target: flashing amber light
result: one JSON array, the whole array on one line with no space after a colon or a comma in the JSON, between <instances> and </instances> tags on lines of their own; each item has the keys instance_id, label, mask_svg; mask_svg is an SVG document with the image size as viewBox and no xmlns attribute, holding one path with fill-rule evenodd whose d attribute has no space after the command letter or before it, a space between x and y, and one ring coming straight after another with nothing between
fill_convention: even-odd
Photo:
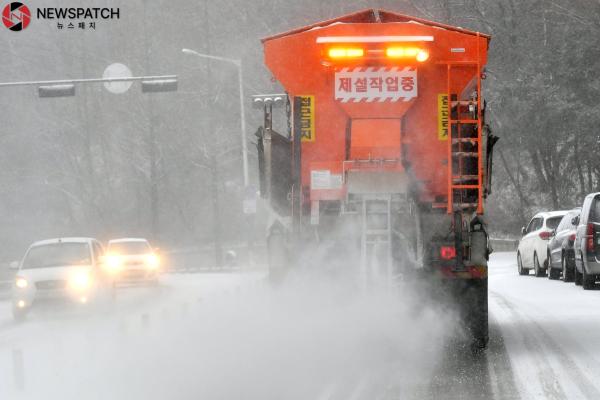
<instances>
[{"instance_id":1,"label":"flashing amber light","mask_svg":"<svg viewBox=\"0 0 600 400\"><path fill-rule=\"evenodd\" d=\"M416 60L419 62L424 62L428 60L429 58L429 52L425 50L419 50L419 51L416 56Z\"/></svg>"},{"instance_id":2,"label":"flashing amber light","mask_svg":"<svg viewBox=\"0 0 600 400\"><path fill-rule=\"evenodd\" d=\"M421 49L414 47L399 47L396 46L392 47L388 47L386 50L386 57L395 59L402 58L415 58L419 62L426 62L429 58L429 53L427 50Z\"/></svg>"},{"instance_id":3,"label":"flashing amber light","mask_svg":"<svg viewBox=\"0 0 600 400\"><path fill-rule=\"evenodd\" d=\"M333 59L346 58L358 58L364 56L364 49L360 48L349 48L336 47L328 49L328 53L329 57Z\"/></svg>"}]
</instances>

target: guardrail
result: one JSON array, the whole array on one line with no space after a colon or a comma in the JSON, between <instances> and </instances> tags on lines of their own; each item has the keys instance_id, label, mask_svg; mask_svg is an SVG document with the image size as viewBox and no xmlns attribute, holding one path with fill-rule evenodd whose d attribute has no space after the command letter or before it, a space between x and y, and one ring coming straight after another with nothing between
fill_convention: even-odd
<instances>
[{"instance_id":1,"label":"guardrail","mask_svg":"<svg viewBox=\"0 0 600 400\"><path fill-rule=\"evenodd\" d=\"M215 255L213 246L195 247L180 249L176 249L166 252L161 255L166 272L181 273L206 272L222 272L251 269L258 265L265 265L267 260L266 251L266 247L262 244L256 244L250 247L246 244L227 244L222 246L223 252L223 267L215 268Z\"/></svg>"},{"instance_id":2,"label":"guardrail","mask_svg":"<svg viewBox=\"0 0 600 400\"><path fill-rule=\"evenodd\" d=\"M266 262L266 250L264 246L257 245L252 248L251 255L247 250L247 246L243 245L232 245L223 248L226 250L234 250L236 254L235 258L228 260L225 254L225 259L226 265L217 269L213 264L214 250L209 248L193 248L170 252L166 254L168 261L165 271L167 273L230 273L250 271L265 268ZM518 239L502 239L490 238L490 244L494 252L512 251L516 251L519 241ZM0 280L0 299L4 299L9 298L13 280ZM5 279L8 277L1 277Z\"/></svg>"},{"instance_id":3,"label":"guardrail","mask_svg":"<svg viewBox=\"0 0 600 400\"><path fill-rule=\"evenodd\" d=\"M490 238L490 243L493 251L497 252L516 251L518 246L519 240L517 239L498 239Z\"/></svg>"}]
</instances>

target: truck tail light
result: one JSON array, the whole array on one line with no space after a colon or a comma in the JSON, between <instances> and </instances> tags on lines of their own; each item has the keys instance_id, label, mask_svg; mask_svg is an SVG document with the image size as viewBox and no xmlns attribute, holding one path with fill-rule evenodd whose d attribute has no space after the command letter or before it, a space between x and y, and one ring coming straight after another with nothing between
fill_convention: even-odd
<instances>
[{"instance_id":1,"label":"truck tail light","mask_svg":"<svg viewBox=\"0 0 600 400\"><path fill-rule=\"evenodd\" d=\"M574 233L573 233L569 236L568 240L572 242L574 242L576 238L576 234Z\"/></svg>"},{"instance_id":2,"label":"truck tail light","mask_svg":"<svg viewBox=\"0 0 600 400\"><path fill-rule=\"evenodd\" d=\"M550 238L551 234L552 233L548 231L544 231L539 233L539 237L543 240L548 240Z\"/></svg>"},{"instance_id":3,"label":"truck tail light","mask_svg":"<svg viewBox=\"0 0 600 400\"><path fill-rule=\"evenodd\" d=\"M586 230L587 239L586 242L586 250L590 251L594 251L594 235L595 237L594 230L594 224L590 223L588 223Z\"/></svg>"},{"instance_id":4,"label":"truck tail light","mask_svg":"<svg viewBox=\"0 0 600 400\"><path fill-rule=\"evenodd\" d=\"M446 260L450 260L455 258L456 256L456 250L454 246L444 246L440 247L440 255L441 259Z\"/></svg>"},{"instance_id":5,"label":"truck tail light","mask_svg":"<svg viewBox=\"0 0 600 400\"><path fill-rule=\"evenodd\" d=\"M328 50L328 54L329 58L333 59L350 58L359 58L364 56L364 48L348 47L333 47Z\"/></svg>"}]
</instances>

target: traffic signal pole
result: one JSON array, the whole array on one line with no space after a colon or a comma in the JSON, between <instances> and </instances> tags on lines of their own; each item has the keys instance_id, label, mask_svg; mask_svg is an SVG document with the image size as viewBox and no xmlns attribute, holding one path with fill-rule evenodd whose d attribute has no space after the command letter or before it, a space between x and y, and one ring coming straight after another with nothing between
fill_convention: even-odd
<instances>
[{"instance_id":1,"label":"traffic signal pole","mask_svg":"<svg viewBox=\"0 0 600 400\"><path fill-rule=\"evenodd\" d=\"M69 79L67 80L52 80L30 81L5 82L0 83L0 87L29 86L40 86L45 87L45 89L53 88L60 89L67 89L72 87L71 85L79 84L112 82L142 81L143 89L148 89L149 86L153 86L154 90L143 90L146 91L175 91L177 88L177 75L162 75L160 76L148 76L126 77L104 78ZM157 90L160 86L163 90Z\"/></svg>"}]
</instances>

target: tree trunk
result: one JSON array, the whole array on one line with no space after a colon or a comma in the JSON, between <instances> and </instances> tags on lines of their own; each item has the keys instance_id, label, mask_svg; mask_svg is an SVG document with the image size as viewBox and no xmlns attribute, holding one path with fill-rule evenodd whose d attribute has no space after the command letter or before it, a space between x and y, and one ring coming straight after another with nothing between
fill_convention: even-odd
<instances>
[{"instance_id":1,"label":"tree trunk","mask_svg":"<svg viewBox=\"0 0 600 400\"><path fill-rule=\"evenodd\" d=\"M529 205L529 201L524 195L519 184L510 170L506 159L502 151L498 149L498 154L499 154L504 167L511 182L516 190L520 201L519 214L520 219L524 222L526 219L524 215L524 208ZM519 173L517 170L517 174Z\"/></svg>"},{"instance_id":2,"label":"tree trunk","mask_svg":"<svg viewBox=\"0 0 600 400\"><path fill-rule=\"evenodd\" d=\"M583 176L583 171L581 163L581 159L579 149L579 136L576 132L575 136L573 149L574 153L574 162L576 167L580 190L581 198L585 197L586 192L584 174Z\"/></svg>"},{"instance_id":3,"label":"tree trunk","mask_svg":"<svg viewBox=\"0 0 600 400\"><path fill-rule=\"evenodd\" d=\"M586 163L587 167L587 173L588 185L587 192L589 193L593 191L593 184L592 171L591 162L588 158Z\"/></svg>"}]
</instances>

